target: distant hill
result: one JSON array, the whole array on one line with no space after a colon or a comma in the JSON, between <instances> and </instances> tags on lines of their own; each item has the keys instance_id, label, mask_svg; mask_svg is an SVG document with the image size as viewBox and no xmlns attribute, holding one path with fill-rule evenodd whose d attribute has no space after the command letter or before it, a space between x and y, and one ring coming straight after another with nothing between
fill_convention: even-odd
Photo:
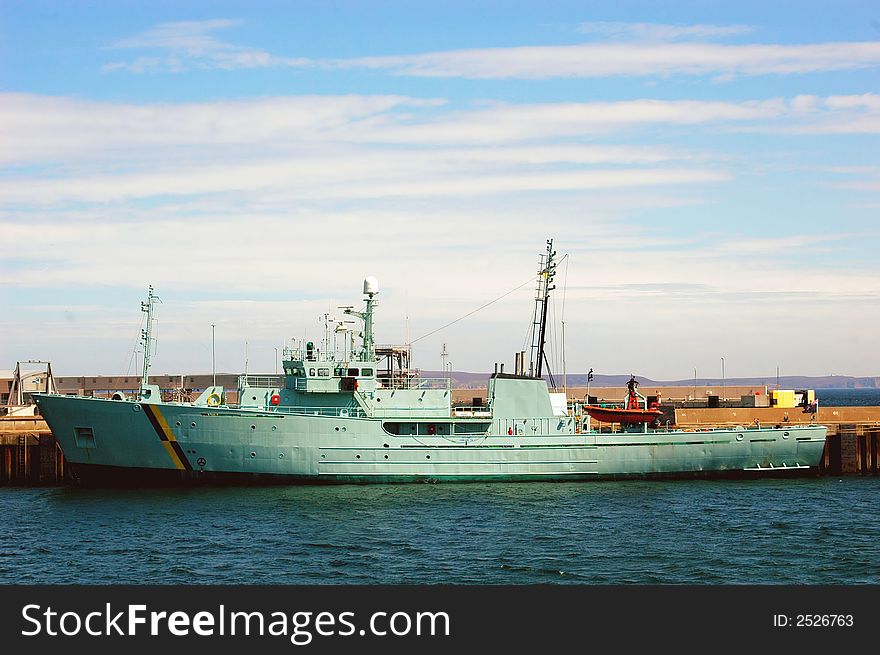
<instances>
[{"instance_id":1,"label":"distant hill","mask_svg":"<svg viewBox=\"0 0 880 655\"><path fill-rule=\"evenodd\" d=\"M840 388L849 389L880 388L880 377L859 377L830 375L828 376L780 376L778 380L780 388L797 389L817 389ZM463 388L480 388L485 386L490 373L453 372L454 387ZM777 383L776 375L751 377L725 378L723 382L730 386L748 386L765 385L775 387ZM608 386L625 386L631 375L612 375L594 374L592 385L597 387ZM674 380L655 380L637 375L636 378L641 385L654 386L687 386L695 384L694 378ZM587 374L568 374L567 379L568 387L587 387ZM723 383L720 377L707 378L698 376L695 383L699 386L719 386ZM422 377L446 377L441 371L422 371ZM557 385L561 378L556 377Z\"/></svg>"}]
</instances>

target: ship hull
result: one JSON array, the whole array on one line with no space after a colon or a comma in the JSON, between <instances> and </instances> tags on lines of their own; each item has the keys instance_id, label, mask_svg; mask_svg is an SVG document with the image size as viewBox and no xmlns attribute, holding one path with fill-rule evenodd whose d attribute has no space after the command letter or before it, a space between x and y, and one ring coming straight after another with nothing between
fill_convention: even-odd
<instances>
[{"instance_id":1,"label":"ship hull","mask_svg":"<svg viewBox=\"0 0 880 655\"><path fill-rule=\"evenodd\" d=\"M388 423L379 418L360 418L170 404L153 404L85 398L43 395L36 400L77 478L85 484L217 484L278 484L503 481L572 481L636 478L740 477L744 476L816 473L823 452L826 433L824 426L788 426L784 428L739 428L698 432L666 431L608 433L578 432L569 417L510 419L412 419L414 435L390 433ZM428 423L442 433L444 422L485 427L485 432L462 435L425 434L422 428Z\"/></svg>"},{"instance_id":2,"label":"ship hull","mask_svg":"<svg viewBox=\"0 0 880 655\"><path fill-rule=\"evenodd\" d=\"M818 477L818 468L778 468L762 470L726 470L589 474L574 474L562 476L547 475L536 477L517 475L393 475L302 476L281 474L236 473L205 471L182 472L163 469L133 468L85 464L71 465L71 477L75 484L84 487L131 487L234 486L238 487L257 486L403 484L470 483L571 482L637 480L687 480L708 479L741 480L769 477L780 478L795 478Z\"/></svg>"}]
</instances>

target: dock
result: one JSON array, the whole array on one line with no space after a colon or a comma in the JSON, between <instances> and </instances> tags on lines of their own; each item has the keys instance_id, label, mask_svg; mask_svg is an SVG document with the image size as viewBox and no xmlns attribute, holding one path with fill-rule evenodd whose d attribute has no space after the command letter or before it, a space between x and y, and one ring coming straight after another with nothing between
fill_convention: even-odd
<instances>
[{"instance_id":1,"label":"dock","mask_svg":"<svg viewBox=\"0 0 880 655\"><path fill-rule=\"evenodd\" d=\"M40 417L5 417L0 417L0 485L60 485L65 479L64 457L45 421Z\"/></svg>"}]
</instances>

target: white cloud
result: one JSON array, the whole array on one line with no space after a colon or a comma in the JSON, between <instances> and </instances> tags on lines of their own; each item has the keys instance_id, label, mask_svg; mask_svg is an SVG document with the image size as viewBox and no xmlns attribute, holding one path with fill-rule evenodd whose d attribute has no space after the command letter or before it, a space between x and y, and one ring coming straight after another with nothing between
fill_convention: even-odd
<instances>
[{"instance_id":1,"label":"white cloud","mask_svg":"<svg viewBox=\"0 0 880 655\"><path fill-rule=\"evenodd\" d=\"M315 68L327 70L364 68L387 71L394 75L478 79L542 79L564 77L649 76L687 75L710 76L717 81L725 81L739 75L781 75L872 68L880 65L880 42L834 42L796 45L766 44L725 45L701 42L670 42L681 39L722 37L746 34L754 29L745 25L675 25L640 23L597 22L582 24L581 31L615 37L627 37L635 40L553 46L531 46L441 51L413 54L332 59L282 56L220 40L212 33L240 25L236 20L215 20L164 23L135 36L116 40L109 49L154 51L131 60L107 62L102 69L109 72L121 70L137 73L158 71L179 72L194 68L235 69L276 67Z\"/></svg>"},{"instance_id":2,"label":"white cloud","mask_svg":"<svg viewBox=\"0 0 880 655\"><path fill-rule=\"evenodd\" d=\"M91 101L69 98L9 93L0 95L0 163L48 161L58 158L79 158L95 153L103 157L115 151L129 160L152 150L175 148L175 157L186 157L193 146L226 148L237 145L265 148L279 148L291 143L320 142L342 128L401 107L434 106L441 102L388 95L293 96L217 102L128 104Z\"/></svg>"},{"instance_id":3,"label":"white cloud","mask_svg":"<svg viewBox=\"0 0 880 655\"><path fill-rule=\"evenodd\" d=\"M18 94L0 95L0 160L11 166L29 165L0 179L0 204L48 208L61 202L116 203L137 199L197 196L248 197L250 202L455 196L468 196L531 191L568 191L702 184L730 179L719 156L658 146L589 143L585 140L626 130L630 139L637 128L704 125L716 129L789 132L880 131L880 96L872 94L733 102L646 99L614 102L515 104L495 103L468 110L448 109L439 98L426 100L397 96L312 96L269 98L247 101L149 105L120 104Z\"/></svg>"},{"instance_id":4,"label":"white cloud","mask_svg":"<svg viewBox=\"0 0 880 655\"><path fill-rule=\"evenodd\" d=\"M427 77L479 79L533 79L664 75L726 76L781 75L872 68L880 65L880 42L839 42L801 45L726 45L703 43L614 43L474 49L334 60L328 64L338 68L364 68L388 71L396 75Z\"/></svg>"},{"instance_id":5,"label":"white cloud","mask_svg":"<svg viewBox=\"0 0 880 655\"><path fill-rule=\"evenodd\" d=\"M219 40L209 33L219 30L234 27L241 24L241 20L219 19L210 19L201 21L183 21L162 23L136 36L120 39L111 44L109 48L120 49L132 49L155 48L181 50L194 54L234 48L234 47Z\"/></svg>"},{"instance_id":6,"label":"white cloud","mask_svg":"<svg viewBox=\"0 0 880 655\"><path fill-rule=\"evenodd\" d=\"M235 45L218 39L212 32L238 26L242 21L223 19L163 23L138 35L117 40L108 47L112 49L158 50L167 53L160 56L141 56L131 61L116 61L105 64L103 69L108 72L123 70L138 73L159 71L180 72L193 68L215 68L229 70L278 66L295 67L310 64L307 59L276 56L264 51Z\"/></svg>"},{"instance_id":7,"label":"white cloud","mask_svg":"<svg viewBox=\"0 0 880 655\"><path fill-rule=\"evenodd\" d=\"M581 23L577 31L588 34L594 34L619 39L635 39L651 41L659 41L685 39L695 39L736 36L753 32L757 28L747 25L713 25L709 24L675 25L655 23L643 23L609 22L602 21Z\"/></svg>"},{"instance_id":8,"label":"white cloud","mask_svg":"<svg viewBox=\"0 0 880 655\"><path fill-rule=\"evenodd\" d=\"M82 166L90 159L144 161L155 155L166 160L170 147L177 162L203 158L213 161L220 150L224 157L247 158L258 152L267 158L296 152L300 157L320 151L338 156L332 149L340 144L382 144L412 146L512 144L551 139L588 137L636 127L672 125L729 124L736 129L827 131L873 131L880 114L880 96L873 94L829 97L798 96L789 102L782 98L735 102L645 99L613 102L519 104L494 103L471 109L445 108L443 100L384 95L296 96L235 101L171 104L125 104L10 93L0 95L0 164L75 162ZM577 155L555 143L552 152L532 150L529 157L568 156L606 161L615 157L658 158L658 149L588 146L579 142ZM494 156L488 149L472 155L483 159Z\"/></svg>"},{"instance_id":9,"label":"white cloud","mask_svg":"<svg viewBox=\"0 0 880 655\"><path fill-rule=\"evenodd\" d=\"M550 190L606 189L676 184L694 184L727 180L728 176L721 172L679 168L527 172L480 169L468 174L462 167L454 172L444 168L442 158L431 153L411 154L385 154L379 159L375 153L349 153L344 161L330 158L222 165L205 169L172 171L153 173L23 181L0 182L0 204L28 203L35 206L73 201L99 203L158 197L226 193L246 191L263 192L274 189L282 191L291 199L346 199L415 196L471 195Z\"/></svg>"}]
</instances>

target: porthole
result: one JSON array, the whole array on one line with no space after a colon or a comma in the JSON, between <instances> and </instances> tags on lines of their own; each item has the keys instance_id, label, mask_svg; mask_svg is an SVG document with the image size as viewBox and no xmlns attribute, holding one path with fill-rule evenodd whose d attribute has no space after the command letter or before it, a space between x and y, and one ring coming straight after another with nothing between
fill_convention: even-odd
<instances>
[{"instance_id":1,"label":"porthole","mask_svg":"<svg viewBox=\"0 0 880 655\"><path fill-rule=\"evenodd\" d=\"M182 426L180 421L176 421L175 425L178 427Z\"/></svg>"},{"instance_id":2,"label":"porthole","mask_svg":"<svg viewBox=\"0 0 880 655\"><path fill-rule=\"evenodd\" d=\"M738 441L742 441L744 437L743 438L743 434L737 434L736 436L736 440Z\"/></svg>"},{"instance_id":3,"label":"porthole","mask_svg":"<svg viewBox=\"0 0 880 655\"><path fill-rule=\"evenodd\" d=\"M251 457L254 458L256 457L256 452L252 451L250 454Z\"/></svg>"},{"instance_id":4,"label":"porthole","mask_svg":"<svg viewBox=\"0 0 880 655\"><path fill-rule=\"evenodd\" d=\"M360 453L359 455L358 453L356 456L356 459L360 459L361 457Z\"/></svg>"},{"instance_id":5,"label":"porthole","mask_svg":"<svg viewBox=\"0 0 880 655\"><path fill-rule=\"evenodd\" d=\"M335 432L336 431L338 432L340 429L337 425L335 428Z\"/></svg>"},{"instance_id":6,"label":"porthole","mask_svg":"<svg viewBox=\"0 0 880 655\"><path fill-rule=\"evenodd\" d=\"M252 396L252 400L254 400L254 402L257 398L256 396Z\"/></svg>"},{"instance_id":7,"label":"porthole","mask_svg":"<svg viewBox=\"0 0 880 655\"><path fill-rule=\"evenodd\" d=\"M253 424L249 427L253 430L257 429L256 428L255 424Z\"/></svg>"},{"instance_id":8,"label":"porthole","mask_svg":"<svg viewBox=\"0 0 880 655\"><path fill-rule=\"evenodd\" d=\"M426 459L430 460L431 456L430 458L430 455L426 455Z\"/></svg>"},{"instance_id":9,"label":"porthole","mask_svg":"<svg viewBox=\"0 0 880 655\"><path fill-rule=\"evenodd\" d=\"M384 459L386 459L386 460L390 457L387 455L388 454L384 455Z\"/></svg>"},{"instance_id":10,"label":"porthole","mask_svg":"<svg viewBox=\"0 0 880 655\"><path fill-rule=\"evenodd\" d=\"M195 428L196 427L196 423L194 422L192 422L191 425L192 428Z\"/></svg>"},{"instance_id":11,"label":"porthole","mask_svg":"<svg viewBox=\"0 0 880 655\"><path fill-rule=\"evenodd\" d=\"M326 455L325 454L321 454L321 459L325 459Z\"/></svg>"},{"instance_id":12,"label":"porthole","mask_svg":"<svg viewBox=\"0 0 880 655\"><path fill-rule=\"evenodd\" d=\"M284 453L279 453L279 459L283 459L284 457Z\"/></svg>"},{"instance_id":13,"label":"porthole","mask_svg":"<svg viewBox=\"0 0 880 655\"><path fill-rule=\"evenodd\" d=\"M788 433L787 431L783 433L783 439L788 439L789 437L789 431Z\"/></svg>"},{"instance_id":14,"label":"porthole","mask_svg":"<svg viewBox=\"0 0 880 655\"><path fill-rule=\"evenodd\" d=\"M278 427L273 425L271 429L273 430L271 431L276 431Z\"/></svg>"},{"instance_id":15,"label":"porthole","mask_svg":"<svg viewBox=\"0 0 880 655\"><path fill-rule=\"evenodd\" d=\"M136 412L141 411L141 409L140 405L134 405L132 410Z\"/></svg>"}]
</instances>

